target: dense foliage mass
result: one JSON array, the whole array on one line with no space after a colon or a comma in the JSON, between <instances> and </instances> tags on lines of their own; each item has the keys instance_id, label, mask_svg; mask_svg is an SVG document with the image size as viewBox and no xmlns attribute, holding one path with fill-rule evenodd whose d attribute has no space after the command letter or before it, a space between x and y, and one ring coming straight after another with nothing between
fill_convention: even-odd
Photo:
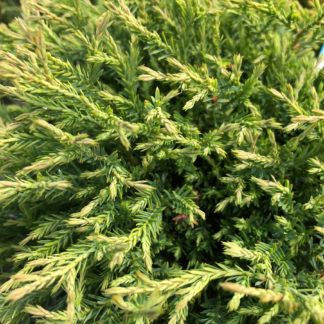
<instances>
[{"instance_id":1,"label":"dense foliage mass","mask_svg":"<svg viewBox=\"0 0 324 324\"><path fill-rule=\"evenodd\" d=\"M22 4L22 18L0 28L0 195L0 323L9 323L165 323L324 323L323 282L324 187L323 136L324 73L315 69L318 50L324 38L324 9L319 1L310 2L311 9L302 8L297 1L273 0L108 0L24 0Z\"/></svg>"}]
</instances>

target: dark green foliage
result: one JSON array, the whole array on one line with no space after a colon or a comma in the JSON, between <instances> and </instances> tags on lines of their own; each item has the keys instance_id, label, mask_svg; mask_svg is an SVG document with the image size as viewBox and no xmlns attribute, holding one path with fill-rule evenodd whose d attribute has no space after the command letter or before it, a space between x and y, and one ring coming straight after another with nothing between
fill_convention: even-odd
<instances>
[{"instance_id":1,"label":"dark green foliage","mask_svg":"<svg viewBox=\"0 0 324 324\"><path fill-rule=\"evenodd\" d=\"M6 323L171 323L324 323L323 282L324 186L323 137L324 131L323 90L323 73L315 69L317 53L324 39L323 21L324 11L320 1L311 2L310 9L303 8L297 1L209 0L108 0L24 0L22 4L22 18L0 28L0 91L2 102L0 109L0 272L0 323Z\"/></svg>"},{"instance_id":2,"label":"dark green foliage","mask_svg":"<svg viewBox=\"0 0 324 324\"><path fill-rule=\"evenodd\" d=\"M1 1L0 2L0 22L8 23L9 22L15 17L19 14L19 1L15 0L3 0Z\"/></svg>"}]
</instances>

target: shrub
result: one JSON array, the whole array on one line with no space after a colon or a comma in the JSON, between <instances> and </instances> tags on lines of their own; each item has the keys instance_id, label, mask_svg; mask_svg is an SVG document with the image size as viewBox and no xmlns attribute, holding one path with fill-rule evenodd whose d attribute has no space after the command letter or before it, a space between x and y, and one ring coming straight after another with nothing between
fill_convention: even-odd
<instances>
[{"instance_id":1,"label":"shrub","mask_svg":"<svg viewBox=\"0 0 324 324\"><path fill-rule=\"evenodd\" d=\"M296 1L208 0L115 1L63 0L25 0L22 4L22 18L0 29L0 90L2 97L0 128L0 216L2 225L0 229L1 272L0 319L2 323L42 323L205 323L324 323L323 286L323 171L323 73L315 70L317 52L324 37L323 23L324 9L317 0L311 9L304 9Z\"/></svg>"}]
</instances>

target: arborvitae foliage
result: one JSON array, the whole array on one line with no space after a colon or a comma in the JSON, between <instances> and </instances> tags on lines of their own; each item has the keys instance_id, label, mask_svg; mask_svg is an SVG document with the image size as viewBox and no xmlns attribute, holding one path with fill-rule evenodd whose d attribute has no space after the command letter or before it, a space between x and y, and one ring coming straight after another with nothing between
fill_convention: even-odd
<instances>
[{"instance_id":1,"label":"arborvitae foliage","mask_svg":"<svg viewBox=\"0 0 324 324\"><path fill-rule=\"evenodd\" d=\"M323 21L324 11L320 1L313 1L310 9L302 8L297 1L275 0L126 0L24 0L22 4L22 18L0 28L0 90L2 98L0 126L0 238L1 268L0 323L9 323L161 323L324 323L323 280L324 189L323 134L324 73L315 69L318 50L324 38Z\"/></svg>"}]
</instances>

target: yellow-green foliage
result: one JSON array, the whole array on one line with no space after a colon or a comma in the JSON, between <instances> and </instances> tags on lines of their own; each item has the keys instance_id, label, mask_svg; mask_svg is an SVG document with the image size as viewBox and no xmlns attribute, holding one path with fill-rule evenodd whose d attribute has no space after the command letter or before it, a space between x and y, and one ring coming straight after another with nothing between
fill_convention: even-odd
<instances>
[{"instance_id":1,"label":"yellow-green foliage","mask_svg":"<svg viewBox=\"0 0 324 324\"><path fill-rule=\"evenodd\" d=\"M21 17L9 24L0 26L0 299L0 322L5 324L30 323L202 323L206 324L241 323L324 323L323 283L324 177L323 73L315 69L318 51L324 39L324 9L320 1L309 1L307 10L296 1L274 0L261 1L253 0L23 0Z\"/></svg>"}]
</instances>

